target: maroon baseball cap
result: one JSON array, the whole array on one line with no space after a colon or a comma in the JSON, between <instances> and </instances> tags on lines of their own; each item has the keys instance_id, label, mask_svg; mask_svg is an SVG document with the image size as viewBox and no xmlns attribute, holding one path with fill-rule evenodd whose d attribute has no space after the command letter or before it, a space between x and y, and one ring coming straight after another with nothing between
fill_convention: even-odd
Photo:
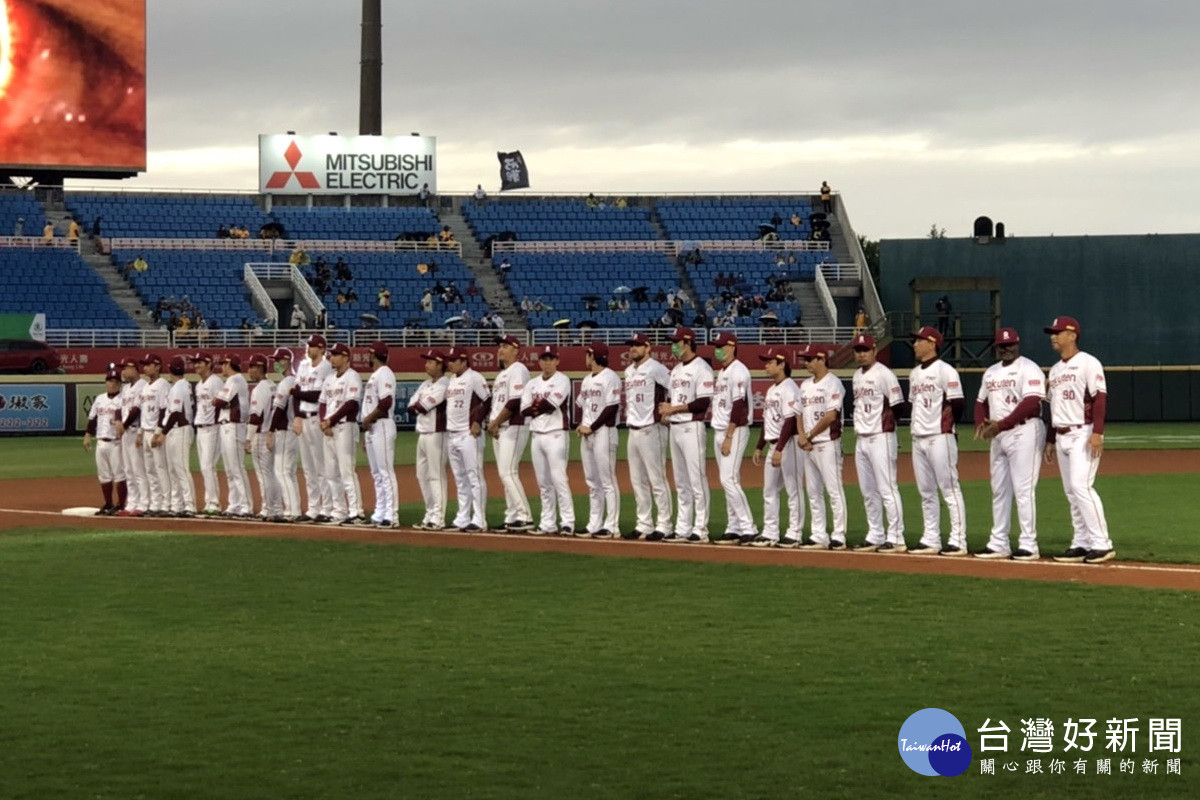
<instances>
[{"instance_id":1,"label":"maroon baseball cap","mask_svg":"<svg viewBox=\"0 0 1200 800\"><path fill-rule=\"evenodd\" d=\"M799 355L806 359L822 358L823 359L827 358L827 351L825 347L819 345L811 344L801 350Z\"/></svg>"},{"instance_id":2,"label":"maroon baseball cap","mask_svg":"<svg viewBox=\"0 0 1200 800\"><path fill-rule=\"evenodd\" d=\"M780 348L776 347L771 347L764 353L759 355L759 360L765 362L775 360L786 364L789 359L788 354Z\"/></svg>"},{"instance_id":3,"label":"maroon baseball cap","mask_svg":"<svg viewBox=\"0 0 1200 800\"><path fill-rule=\"evenodd\" d=\"M115 368L118 365L112 364L104 376L106 381L112 380L121 381L121 376L119 370Z\"/></svg>"},{"instance_id":4,"label":"maroon baseball cap","mask_svg":"<svg viewBox=\"0 0 1200 800\"><path fill-rule=\"evenodd\" d=\"M1075 318L1064 316L1060 317L1056 317L1049 327L1044 328L1044 332L1048 334L1066 331L1072 331L1078 334L1082 331L1079 324Z\"/></svg>"},{"instance_id":5,"label":"maroon baseball cap","mask_svg":"<svg viewBox=\"0 0 1200 800\"><path fill-rule=\"evenodd\" d=\"M223 356L215 356L213 363L216 364L222 364L227 363L235 370L240 371L242 366L240 355L233 354L235 355Z\"/></svg>"},{"instance_id":6,"label":"maroon baseball cap","mask_svg":"<svg viewBox=\"0 0 1200 800\"><path fill-rule=\"evenodd\" d=\"M996 346L1000 346L1014 344L1018 344L1020 340L1018 332L1013 328L1001 328L996 332L993 344Z\"/></svg>"},{"instance_id":7,"label":"maroon baseball cap","mask_svg":"<svg viewBox=\"0 0 1200 800\"><path fill-rule=\"evenodd\" d=\"M466 351L459 347L450 347L444 354L444 360L448 362L459 359L467 360L469 357Z\"/></svg>"},{"instance_id":8,"label":"maroon baseball cap","mask_svg":"<svg viewBox=\"0 0 1200 800\"><path fill-rule=\"evenodd\" d=\"M267 367L267 359L265 355L261 354L253 354L248 361L248 366L251 367L257 366L261 367L265 370Z\"/></svg>"},{"instance_id":9,"label":"maroon baseball cap","mask_svg":"<svg viewBox=\"0 0 1200 800\"><path fill-rule=\"evenodd\" d=\"M421 358L424 360L434 360L440 362L444 362L446 359L444 354L435 350L431 350L422 354Z\"/></svg>"},{"instance_id":10,"label":"maroon baseball cap","mask_svg":"<svg viewBox=\"0 0 1200 800\"><path fill-rule=\"evenodd\" d=\"M180 376L185 374L187 367L186 361L183 356L175 355L177 356L172 357L168 365L168 369L171 375Z\"/></svg>"},{"instance_id":11,"label":"maroon baseball cap","mask_svg":"<svg viewBox=\"0 0 1200 800\"><path fill-rule=\"evenodd\" d=\"M504 344L519 347L523 344L515 335L509 334L497 337L497 344Z\"/></svg>"},{"instance_id":12,"label":"maroon baseball cap","mask_svg":"<svg viewBox=\"0 0 1200 800\"><path fill-rule=\"evenodd\" d=\"M695 334L693 330L688 327L681 326L676 328L672 336L671 342L688 341L695 342Z\"/></svg>"},{"instance_id":13,"label":"maroon baseball cap","mask_svg":"<svg viewBox=\"0 0 1200 800\"><path fill-rule=\"evenodd\" d=\"M650 344L648 337L643 333L633 333L625 342L626 345L635 346L644 346Z\"/></svg>"},{"instance_id":14,"label":"maroon baseball cap","mask_svg":"<svg viewBox=\"0 0 1200 800\"><path fill-rule=\"evenodd\" d=\"M371 355L381 360L387 361L389 350L387 343L383 341L376 341L370 345L370 351Z\"/></svg>"},{"instance_id":15,"label":"maroon baseball cap","mask_svg":"<svg viewBox=\"0 0 1200 800\"><path fill-rule=\"evenodd\" d=\"M329 355L341 355L350 356L351 352L349 346L342 342L337 342L329 350Z\"/></svg>"},{"instance_id":16,"label":"maroon baseball cap","mask_svg":"<svg viewBox=\"0 0 1200 800\"><path fill-rule=\"evenodd\" d=\"M715 347L724 347L731 344L737 345L738 340L735 334L730 332L722 331L714 335L710 342Z\"/></svg>"},{"instance_id":17,"label":"maroon baseball cap","mask_svg":"<svg viewBox=\"0 0 1200 800\"><path fill-rule=\"evenodd\" d=\"M293 360L294 357L292 352L286 348L278 347L272 355L272 359L277 360Z\"/></svg>"},{"instance_id":18,"label":"maroon baseball cap","mask_svg":"<svg viewBox=\"0 0 1200 800\"><path fill-rule=\"evenodd\" d=\"M122 368L127 367L138 367L140 364L140 360L131 356L126 356L115 365Z\"/></svg>"},{"instance_id":19,"label":"maroon baseball cap","mask_svg":"<svg viewBox=\"0 0 1200 800\"><path fill-rule=\"evenodd\" d=\"M852 340L852 348L855 350L870 350L876 348L876 342L873 336L866 334L859 334Z\"/></svg>"},{"instance_id":20,"label":"maroon baseball cap","mask_svg":"<svg viewBox=\"0 0 1200 800\"><path fill-rule=\"evenodd\" d=\"M203 352L198 352L188 358L194 363L199 362L206 362L211 363L213 359L211 355Z\"/></svg>"},{"instance_id":21,"label":"maroon baseball cap","mask_svg":"<svg viewBox=\"0 0 1200 800\"><path fill-rule=\"evenodd\" d=\"M587 351L596 357L607 358L609 357L609 349L607 344L602 342L595 342L587 345Z\"/></svg>"},{"instance_id":22,"label":"maroon baseball cap","mask_svg":"<svg viewBox=\"0 0 1200 800\"><path fill-rule=\"evenodd\" d=\"M327 346L326 338L322 335L318 334L313 334L306 341L307 346L312 347L321 347L323 348Z\"/></svg>"},{"instance_id":23,"label":"maroon baseball cap","mask_svg":"<svg viewBox=\"0 0 1200 800\"><path fill-rule=\"evenodd\" d=\"M141 364L144 366L152 364L162 366L162 360L159 355L152 353L147 353L141 360Z\"/></svg>"},{"instance_id":24,"label":"maroon baseball cap","mask_svg":"<svg viewBox=\"0 0 1200 800\"><path fill-rule=\"evenodd\" d=\"M550 358L559 359L559 354L557 348L551 345L545 345L539 352L539 360L545 358Z\"/></svg>"},{"instance_id":25,"label":"maroon baseball cap","mask_svg":"<svg viewBox=\"0 0 1200 800\"><path fill-rule=\"evenodd\" d=\"M930 341L939 347L943 344L943 336L937 329L931 326L924 326L910 336L914 341L922 339Z\"/></svg>"}]
</instances>

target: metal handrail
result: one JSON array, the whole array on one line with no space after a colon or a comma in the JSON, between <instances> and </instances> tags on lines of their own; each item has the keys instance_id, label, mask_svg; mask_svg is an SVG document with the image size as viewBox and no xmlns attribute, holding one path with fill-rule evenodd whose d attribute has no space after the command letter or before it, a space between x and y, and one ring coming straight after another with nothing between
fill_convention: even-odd
<instances>
[{"instance_id":1,"label":"metal handrail","mask_svg":"<svg viewBox=\"0 0 1200 800\"><path fill-rule=\"evenodd\" d=\"M440 242L436 244L412 241L332 240L294 239L246 239L200 238L132 237L111 237L102 240L109 253L115 250L225 250L266 252L272 254L289 254L299 246L308 252L336 253L341 252L381 252L390 253L423 251L438 252L452 252L461 256L461 242Z\"/></svg>"},{"instance_id":2,"label":"metal handrail","mask_svg":"<svg viewBox=\"0 0 1200 800\"><path fill-rule=\"evenodd\" d=\"M251 296L252 305L261 319L271 322L278 327L278 310L271 299L251 264L245 264L243 274L243 281Z\"/></svg>"},{"instance_id":3,"label":"metal handrail","mask_svg":"<svg viewBox=\"0 0 1200 800\"><path fill-rule=\"evenodd\" d=\"M288 264L288 272L293 292L293 302L298 303L305 312L309 321L317 321L324 315L326 310L323 302L310 285L297 266Z\"/></svg>"},{"instance_id":4,"label":"metal handrail","mask_svg":"<svg viewBox=\"0 0 1200 800\"><path fill-rule=\"evenodd\" d=\"M698 249L704 252L768 252L809 251L824 252L830 250L830 243L826 241L794 240L782 240L767 242L758 239L736 240L714 240L689 239L685 240L608 240L586 241L501 241L492 243L493 253L548 252L651 252L674 256L679 253Z\"/></svg>"},{"instance_id":5,"label":"metal handrail","mask_svg":"<svg viewBox=\"0 0 1200 800\"><path fill-rule=\"evenodd\" d=\"M57 235L47 242L40 236L27 235L18 237L14 236L0 236L0 248L8 248L12 249L21 248L33 250L48 247L63 249L71 249L80 253L80 239L73 240Z\"/></svg>"},{"instance_id":6,"label":"metal handrail","mask_svg":"<svg viewBox=\"0 0 1200 800\"><path fill-rule=\"evenodd\" d=\"M837 319L837 315L836 306L834 302L825 277L821 270L817 270L815 276L815 286L818 296L827 319L831 326L836 325Z\"/></svg>"},{"instance_id":7,"label":"metal handrail","mask_svg":"<svg viewBox=\"0 0 1200 800\"><path fill-rule=\"evenodd\" d=\"M45 342L53 347L70 348L128 347L132 348L169 347L171 342L171 334L165 330L85 329L47 329Z\"/></svg>"}]
</instances>

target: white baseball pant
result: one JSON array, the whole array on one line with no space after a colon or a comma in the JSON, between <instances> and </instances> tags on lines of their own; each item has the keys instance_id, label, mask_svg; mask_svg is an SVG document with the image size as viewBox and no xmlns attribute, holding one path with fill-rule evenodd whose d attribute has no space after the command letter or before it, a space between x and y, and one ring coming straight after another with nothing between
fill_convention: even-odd
<instances>
[{"instance_id":1,"label":"white baseball pant","mask_svg":"<svg viewBox=\"0 0 1200 800\"><path fill-rule=\"evenodd\" d=\"M807 451L805 474L811 514L811 540L826 545L832 541L845 544L847 518L842 469L843 459L840 439L813 443L812 451ZM827 524L826 507L827 496L832 519L832 531Z\"/></svg>"},{"instance_id":2,"label":"white baseball pant","mask_svg":"<svg viewBox=\"0 0 1200 800\"><path fill-rule=\"evenodd\" d=\"M299 438L299 450L305 481L306 503L306 515L313 518L330 513L331 507L330 487L325 477L325 437L320 428L320 420L315 414L302 419L302 432Z\"/></svg>"},{"instance_id":3,"label":"white baseball pant","mask_svg":"<svg viewBox=\"0 0 1200 800\"><path fill-rule=\"evenodd\" d=\"M1032 419L1009 430L999 433L990 443L990 470L993 524L987 548L1009 555L1012 505L1015 498L1020 531L1018 548L1037 555L1039 551L1036 520L1036 489L1040 474L1046 436L1044 423L1039 419Z\"/></svg>"},{"instance_id":4,"label":"white baseball pant","mask_svg":"<svg viewBox=\"0 0 1200 800\"><path fill-rule=\"evenodd\" d=\"M628 432L627 453L631 481L635 497L637 513L636 530L644 535L656 531L669 535L673 531L671 494L666 475L667 430L663 424L654 424L641 428L630 428ZM657 526L653 520L653 512L657 508Z\"/></svg>"},{"instance_id":5,"label":"white baseball pant","mask_svg":"<svg viewBox=\"0 0 1200 800\"><path fill-rule=\"evenodd\" d=\"M581 459L589 494L589 518L586 531L593 533L603 529L615 534L619 532L620 495L617 482L616 469L617 435L615 427L607 426L592 430L590 435L581 439Z\"/></svg>"},{"instance_id":6,"label":"white baseball pant","mask_svg":"<svg viewBox=\"0 0 1200 800\"><path fill-rule=\"evenodd\" d=\"M186 425L174 428L167 434L163 445L170 478L170 510L176 513L196 511L195 488L190 468L190 457L193 434L192 428Z\"/></svg>"},{"instance_id":7,"label":"white baseball pant","mask_svg":"<svg viewBox=\"0 0 1200 800\"><path fill-rule=\"evenodd\" d=\"M246 423L219 423L219 432L221 451L221 458L227 485L227 498L226 513L235 514L251 514L248 478L246 474L244 458L244 445L246 434Z\"/></svg>"},{"instance_id":8,"label":"white baseball pant","mask_svg":"<svg viewBox=\"0 0 1200 800\"><path fill-rule=\"evenodd\" d=\"M128 429L121 438L121 452L127 489L126 509L131 511L135 510L145 512L148 508L148 489L143 456L137 442L138 429Z\"/></svg>"},{"instance_id":9,"label":"white baseball pant","mask_svg":"<svg viewBox=\"0 0 1200 800\"><path fill-rule=\"evenodd\" d=\"M447 464L446 437L445 432L419 433L416 456L416 472L425 508L424 516L422 522L426 525L433 525L440 528L445 526L446 493L446 481L445 472Z\"/></svg>"},{"instance_id":10,"label":"white baseball pant","mask_svg":"<svg viewBox=\"0 0 1200 800\"><path fill-rule=\"evenodd\" d=\"M727 430L714 430L713 442L715 459L718 465L720 479L726 500L727 523L726 532L744 536L753 536L757 534L756 524L741 482L741 471L749 436L749 429L744 426L735 427L729 456L722 455L722 444L726 436Z\"/></svg>"},{"instance_id":11,"label":"white baseball pant","mask_svg":"<svg viewBox=\"0 0 1200 800\"><path fill-rule=\"evenodd\" d=\"M521 480L519 468L530 435L527 427L523 425L508 425L500 428L498 435L493 441L493 449L497 468L505 493L505 523L532 522L532 512Z\"/></svg>"},{"instance_id":12,"label":"white baseball pant","mask_svg":"<svg viewBox=\"0 0 1200 800\"><path fill-rule=\"evenodd\" d=\"M204 497L204 511L220 511L220 492L217 474L217 464L220 448L218 427L216 423L196 428L195 440L200 471L202 478Z\"/></svg>"},{"instance_id":13,"label":"white baseball pant","mask_svg":"<svg viewBox=\"0 0 1200 800\"><path fill-rule=\"evenodd\" d=\"M362 505L356 470L356 449L358 429L356 422L340 422L332 426L331 435L325 437L325 470L331 489L331 507L330 516L336 521L342 521L351 517L362 516Z\"/></svg>"},{"instance_id":14,"label":"white baseball pant","mask_svg":"<svg viewBox=\"0 0 1200 800\"><path fill-rule=\"evenodd\" d=\"M698 534L703 541L708 539L709 493L706 469L706 428L702 422L672 423L670 435L671 456L677 503L675 529L677 535L686 537L693 533Z\"/></svg>"},{"instance_id":15,"label":"white baseball pant","mask_svg":"<svg viewBox=\"0 0 1200 800\"><path fill-rule=\"evenodd\" d=\"M300 514L300 498L297 474L297 463L300 444L300 437L289 429L274 432L274 464L276 479L279 486L284 517L294 518Z\"/></svg>"},{"instance_id":16,"label":"white baseball pant","mask_svg":"<svg viewBox=\"0 0 1200 800\"><path fill-rule=\"evenodd\" d=\"M920 544L940 549L942 545L940 526L939 491L945 502L950 519L948 545L966 549L966 538L965 505L959 483L957 468L958 453L957 442L953 434L944 433L934 435L913 437L913 466L919 492L921 496L924 527Z\"/></svg>"},{"instance_id":17,"label":"white baseball pant","mask_svg":"<svg viewBox=\"0 0 1200 800\"><path fill-rule=\"evenodd\" d=\"M371 518L373 522L395 522L398 514L398 489L394 461L396 434L395 419L389 416L376 421L364 434L364 443L375 492L375 507Z\"/></svg>"},{"instance_id":18,"label":"white baseball pant","mask_svg":"<svg viewBox=\"0 0 1200 800\"><path fill-rule=\"evenodd\" d=\"M164 444L157 447L152 446L154 430L142 430L142 456L146 477L148 510L157 512L169 510L170 496L170 476L168 471Z\"/></svg>"},{"instance_id":19,"label":"white baseball pant","mask_svg":"<svg viewBox=\"0 0 1200 800\"><path fill-rule=\"evenodd\" d=\"M1090 550L1107 550L1113 548L1109 533L1102 501L1094 489L1094 481L1101 459L1092 457L1088 444L1092 431L1092 425L1085 425L1056 436L1056 450L1064 491L1070 505L1073 528L1072 548L1082 548Z\"/></svg>"},{"instance_id":20,"label":"white baseball pant","mask_svg":"<svg viewBox=\"0 0 1200 800\"><path fill-rule=\"evenodd\" d=\"M446 444L447 456L455 482L458 508L452 524L458 529L473 524L484 530L487 526L485 506L482 483L482 466L479 459L479 442L468 430L446 433Z\"/></svg>"},{"instance_id":21,"label":"white baseball pant","mask_svg":"<svg viewBox=\"0 0 1200 800\"><path fill-rule=\"evenodd\" d=\"M126 479L124 469L122 454L122 445L119 440L107 441L97 439L95 443L95 449L94 453L98 479L99 483L117 483Z\"/></svg>"},{"instance_id":22,"label":"white baseball pant","mask_svg":"<svg viewBox=\"0 0 1200 800\"><path fill-rule=\"evenodd\" d=\"M897 466L898 448L897 436L893 431L875 434L859 435L856 442L855 463L859 484L863 497L868 529L866 541L871 544L879 545L886 541L897 545L904 544L904 524L901 498L898 488ZM886 533L884 526L884 515L885 511L887 522Z\"/></svg>"},{"instance_id":23,"label":"white baseball pant","mask_svg":"<svg viewBox=\"0 0 1200 800\"><path fill-rule=\"evenodd\" d=\"M274 452L266 446L266 433L261 432L251 433L251 460L259 491L260 501L260 513L267 518L278 516L282 513L282 493L276 474Z\"/></svg>"},{"instance_id":24,"label":"white baseball pant","mask_svg":"<svg viewBox=\"0 0 1200 800\"><path fill-rule=\"evenodd\" d=\"M772 466L774 448L770 447L766 450L763 468L764 483L763 494L764 509L762 534L765 538L778 541L780 537L780 513L779 494L782 487L788 494L788 522L786 537L799 542L802 538L806 515L804 492L805 488L804 466L806 453L798 448L794 442L789 442L782 452L780 467Z\"/></svg>"},{"instance_id":25,"label":"white baseball pant","mask_svg":"<svg viewBox=\"0 0 1200 800\"><path fill-rule=\"evenodd\" d=\"M541 498L540 528L543 532L552 533L560 529L555 526L556 506L560 525L573 528L575 523L573 501L567 475L568 447L568 433L564 430L532 434L531 454Z\"/></svg>"}]
</instances>

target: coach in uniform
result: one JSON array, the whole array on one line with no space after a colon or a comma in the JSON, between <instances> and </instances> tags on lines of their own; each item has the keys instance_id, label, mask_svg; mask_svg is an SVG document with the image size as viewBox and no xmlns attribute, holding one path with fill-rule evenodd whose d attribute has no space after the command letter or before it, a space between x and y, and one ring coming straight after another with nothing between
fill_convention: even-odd
<instances>
[{"instance_id":1,"label":"coach in uniform","mask_svg":"<svg viewBox=\"0 0 1200 800\"><path fill-rule=\"evenodd\" d=\"M339 342L331 347L328 357L334 372L326 381L322 394L323 414L320 425L325 438L325 457L326 474L332 478L331 524L359 524L365 521L356 469L356 451L358 431L358 414L363 392L361 376L349 367L351 351L345 343Z\"/></svg>"},{"instance_id":2,"label":"coach in uniform","mask_svg":"<svg viewBox=\"0 0 1200 800\"><path fill-rule=\"evenodd\" d=\"M810 507L810 538L802 540L800 548L837 550L846 548L847 516L842 472L843 456L841 448L841 414L844 392L842 381L827 368L827 350L812 344L805 351L806 366L811 376L799 385L801 405L795 426L784 429L778 446L786 446L789 436L794 433L799 448L808 454L805 460L805 479ZM827 524L826 496L832 518L832 531Z\"/></svg>"},{"instance_id":3,"label":"coach in uniform","mask_svg":"<svg viewBox=\"0 0 1200 800\"><path fill-rule=\"evenodd\" d=\"M762 547L778 546L797 547L802 539L806 513L804 496L806 452L796 447L778 447L785 428L795 428L801 407L799 388L790 375L791 370L786 352L779 348L771 348L759 356L767 376L773 382L764 395L762 430L753 455L753 465L758 466L764 449L769 453L763 463L764 477L763 499L764 507L762 534L748 541L743 538L742 543ZM782 486L788 494L788 524L785 538L780 539L780 520L779 493Z\"/></svg>"},{"instance_id":4,"label":"coach in uniform","mask_svg":"<svg viewBox=\"0 0 1200 800\"><path fill-rule=\"evenodd\" d=\"M567 476L568 448L568 406L571 396L570 380L562 373L558 372L559 354L554 346L547 346L538 354L541 373L526 384L521 401L521 412L528 420L532 439L531 454L541 498L540 526L534 533L559 533L572 536L575 522L573 499ZM560 523L555 526L556 508Z\"/></svg>"},{"instance_id":5,"label":"coach in uniform","mask_svg":"<svg viewBox=\"0 0 1200 800\"><path fill-rule=\"evenodd\" d=\"M905 400L902 389L896 376L889 368L878 362L875 339L869 334L858 334L852 344L858 368L852 379L854 399L855 465L866 514L868 532L865 541L852 548L857 552L902 553L908 551L904 536L903 507L898 487L897 466L898 455L897 418L904 409ZM886 512L886 531L883 523Z\"/></svg>"},{"instance_id":6,"label":"coach in uniform","mask_svg":"<svg viewBox=\"0 0 1200 800\"><path fill-rule=\"evenodd\" d=\"M1107 400L1106 382L1102 365L1095 357L1079 349L1080 324L1072 317L1056 317L1052 324L1043 330L1050 335L1051 346L1062 358L1050 368L1048 397L1050 408L1052 429L1048 432L1045 456L1048 463L1058 459L1064 490L1070 504L1073 532L1072 545L1063 555L1053 557L1056 561L1094 563L1102 563L1115 557L1102 502L1093 485L1102 453Z\"/></svg>"},{"instance_id":7,"label":"coach in uniform","mask_svg":"<svg viewBox=\"0 0 1200 800\"><path fill-rule=\"evenodd\" d=\"M163 435L155 434L164 450L170 481L169 512L176 517L194 517L196 511L195 488L190 469L190 459L193 435L194 404L192 384L184 378L186 370L186 360L181 356L174 356L168 365L170 387L163 426Z\"/></svg>"},{"instance_id":8,"label":"coach in uniform","mask_svg":"<svg viewBox=\"0 0 1200 800\"><path fill-rule=\"evenodd\" d=\"M227 504L223 514L234 517L250 517L251 513L248 477L245 470L244 449L247 433L246 421L249 405L249 388L246 380L241 373L241 360L239 355L214 358L214 364L222 367L223 383L221 391L213 402L218 411L218 425L221 456L227 487Z\"/></svg>"},{"instance_id":9,"label":"coach in uniform","mask_svg":"<svg viewBox=\"0 0 1200 800\"><path fill-rule=\"evenodd\" d=\"M990 470L993 524L989 541L986 547L973 553L977 557L990 559L1009 558L1030 561L1039 559L1036 516L1036 490L1046 438L1045 426L1040 416L1042 403L1045 398L1045 378L1040 367L1030 359L1019 355L1019 334L1014 328L1002 328L995 334L994 345L1000 360L985 371L975 405L975 439L990 440ZM1017 551L1010 551L1011 514L1014 497L1016 502L1020 533Z\"/></svg>"},{"instance_id":10,"label":"coach in uniform","mask_svg":"<svg viewBox=\"0 0 1200 800\"><path fill-rule=\"evenodd\" d=\"M217 422L217 409L214 402L223 387L223 380L213 372L212 358L208 353L198 352L192 358L193 366L198 376L194 389L195 395L195 431L196 446L204 493L203 514L216 515L220 513L220 492L216 468L220 452L220 443Z\"/></svg>"},{"instance_id":11,"label":"coach in uniform","mask_svg":"<svg viewBox=\"0 0 1200 800\"><path fill-rule=\"evenodd\" d=\"M142 516L148 507L148 487L143 456L139 442L140 436L140 411L141 395L148 383L138 372L138 359L127 357L119 364L121 371L122 387L120 395L122 419L116 430L121 441L121 453L127 487L127 500L122 509L115 514L118 516Z\"/></svg>"},{"instance_id":12,"label":"coach in uniform","mask_svg":"<svg viewBox=\"0 0 1200 800\"><path fill-rule=\"evenodd\" d=\"M522 532L530 530L533 526L530 506L521 480L519 467L528 442L529 433L519 409L524 386L530 380L530 371L520 360L520 340L510 334L498 338L497 355L502 368L493 382L488 432L493 441L493 448L497 468L505 493L505 518L502 530Z\"/></svg>"},{"instance_id":13,"label":"coach in uniform","mask_svg":"<svg viewBox=\"0 0 1200 800\"><path fill-rule=\"evenodd\" d=\"M103 506L96 512L96 516L112 516L122 509L127 496L127 486L125 481L121 442L117 430L122 418L121 397L121 375L115 365L111 365L105 376L105 393L96 397L89 412L87 428L83 440L84 450L92 450L92 437L96 438L95 460L104 502Z\"/></svg>"},{"instance_id":14,"label":"coach in uniform","mask_svg":"<svg viewBox=\"0 0 1200 800\"><path fill-rule=\"evenodd\" d=\"M596 538L611 538L619 533L620 496L616 473L616 457L618 442L616 424L619 413L622 385L621 379L609 366L609 350L607 344L596 342L588 345L585 352L585 364L590 373L582 379L577 405L580 409L580 422L576 429L581 439L581 457L585 478L589 491L589 519L585 532Z\"/></svg>"},{"instance_id":15,"label":"coach in uniform","mask_svg":"<svg viewBox=\"0 0 1200 800\"><path fill-rule=\"evenodd\" d=\"M625 414L628 431L627 450L630 478L636 502L636 525L626 538L654 541L661 540L673 532L671 495L666 476L667 431L659 412L660 406L669 396L670 374L662 363L651 357L650 343L645 334L635 333L626 341L630 362L624 372ZM657 509L657 526L653 521Z\"/></svg>"},{"instance_id":16,"label":"coach in uniform","mask_svg":"<svg viewBox=\"0 0 1200 800\"><path fill-rule=\"evenodd\" d=\"M396 379L393 371L388 365L389 349L384 341L375 341L370 348L373 370L364 387L360 426L374 486L375 507L369 521L379 527L392 527L398 517L398 490L395 467L396 424L393 416L396 396Z\"/></svg>"},{"instance_id":17,"label":"coach in uniform","mask_svg":"<svg viewBox=\"0 0 1200 800\"><path fill-rule=\"evenodd\" d=\"M427 377L410 399L408 410L416 419L415 427L418 437L415 464L418 482L425 508L422 520L412 527L423 530L443 530L445 526L446 495L445 476L447 461L446 442L446 395L449 379L445 374L444 355L437 351L427 351L423 356Z\"/></svg>"},{"instance_id":18,"label":"coach in uniform","mask_svg":"<svg viewBox=\"0 0 1200 800\"><path fill-rule=\"evenodd\" d=\"M451 527L459 531L470 532L486 530L486 487L484 481L479 442L490 392L482 375L469 366L468 355L462 348L452 347L445 353L445 361L451 374L446 390L447 415L446 428L447 457L455 480L458 509Z\"/></svg>"},{"instance_id":19,"label":"coach in uniform","mask_svg":"<svg viewBox=\"0 0 1200 800\"><path fill-rule=\"evenodd\" d=\"M298 366L293 393L298 402L293 423L293 431L300 437L299 444L300 457L305 478L306 500L306 511L297 520L302 522L330 522L330 487L325 477L324 438L320 426L320 396L323 385L332 372L332 368L325 354L327 343L325 337L314 333L307 340L307 355Z\"/></svg>"},{"instance_id":20,"label":"coach in uniform","mask_svg":"<svg viewBox=\"0 0 1200 800\"><path fill-rule=\"evenodd\" d=\"M272 400L270 431L266 435L267 445L274 455L275 476L279 486L282 506L282 516L275 519L276 522L291 522L296 520L300 513L300 499L297 472L300 436L292 430L297 402L292 391L296 381L292 368L292 354L290 350L280 347L272 355L275 365L275 371L282 376L275 388Z\"/></svg>"},{"instance_id":21,"label":"coach in uniform","mask_svg":"<svg viewBox=\"0 0 1200 800\"><path fill-rule=\"evenodd\" d=\"M156 435L161 434L170 386L162 374L162 360L157 354L148 354L142 359L143 375L147 383L141 392L138 443L142 453L148 488L147 516L164 516L168 514L170 498L170 478L161 438L156 442Z\"/></svg>"},{"instance_id":22,"label":"coach in uniform","mask_svg":"<svg viewBox=\"0 0 1200 800\"><path fill-rule=\"evenodd\" d=\"M720 368L715 377L714 394L711 410L714 455L718 465L721 484L726 498L727 524L725 533L717 540L717 544L739 544L744 539L752 541L757 535L756 524L741 483L741 472L749 436L749 425L752 403L751 379L748 368L737 357L738 340L735 334L721 331L713 337L714 359Z\"/></svg>"},{"instance_id":23,"label":"coach in uniform","mask_svg":"<svg viewBox=\"0 0 1200 800\"><path fill-rule=\"evenodd\" d=\"M675 480L677 509L674 532L663 541L693 543L708 542L709 492L706 464L706 430L703 422L710 406L714 389L713 372L710 365L696 355L694 331L686 327L677 327L672 337L672 353L680 360L672 370L669 399L660 404L659 411L662 418L670 423L670 444L673 475Z\"/></svg>"},{"instance_id":24,"label":"coach in uniform","mask_svg":"<svg viewBox=\"0 0 1200 800\"><path fill-rule=\"evenodd\" d=\"M250 392L250 401L247 438L244 450L249 454L259 487L260 501L260 518L271 520L282 515L283 510L281 491L276 475L275 464L275 454L269 440L273 416L274 383L267 378L267 359L263 354L253 354L248 363L249 380L254 382Z\"/></svg>"}]
</instances>

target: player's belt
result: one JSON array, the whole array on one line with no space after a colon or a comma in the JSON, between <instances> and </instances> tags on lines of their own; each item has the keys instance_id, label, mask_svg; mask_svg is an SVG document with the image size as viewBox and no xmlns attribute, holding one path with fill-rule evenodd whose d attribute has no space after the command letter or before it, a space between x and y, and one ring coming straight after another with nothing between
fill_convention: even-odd
<instances>
[{"instance_id":1,"label":"player's belt","mask_svg":"<svg viewBox=\"0 0 1200 800\"><path fill-rule=\"evenodd\" d=\"M198 429L212 427L217 423L197 423L193 426Z\"/></svg>"},{"instance_id":2,"label":"player's belt","mask_svg":"<svg viewBox=\"0 0 1200 800\"><path fill-rule=\"evenodd\" d=\"M628 425L627 428L634 431L647 429L652 427L657 423L652 423L647 425Z\"/></svg>"},{"instance_id":3,"label":"player's belt","mask_svg":"<svg viewBox=\"0 0 1200 800\"><path fill-rule=\"evenodd\" d=\"M671 424L674 425L679 425L699 423L701 424L704 422L701 420L684 420L682 421L672 421Z\"/></svg>"},{"instance_id":4,"label":"player's belt","mask_svg":"<svg viewBox=\"0 0 1200 800\"><path fill-rule=\"evenodd\" d=\"M1056 434L1063 435L1075 430L1086 427L1083 423L1077 425L1063 426L1054 428Z\"/></svg>"},{"instance_id":5,"label":"player's belt","mask_svg":"<svg viewBox=\"0 0 1200 800\"><path fill-rule=\"evenodd\" d=\"M107 438L101 437L97 440L99 441L109 443L113 443L117 441L116 439L112 438Z\"/></svg>"}]
</instances>

